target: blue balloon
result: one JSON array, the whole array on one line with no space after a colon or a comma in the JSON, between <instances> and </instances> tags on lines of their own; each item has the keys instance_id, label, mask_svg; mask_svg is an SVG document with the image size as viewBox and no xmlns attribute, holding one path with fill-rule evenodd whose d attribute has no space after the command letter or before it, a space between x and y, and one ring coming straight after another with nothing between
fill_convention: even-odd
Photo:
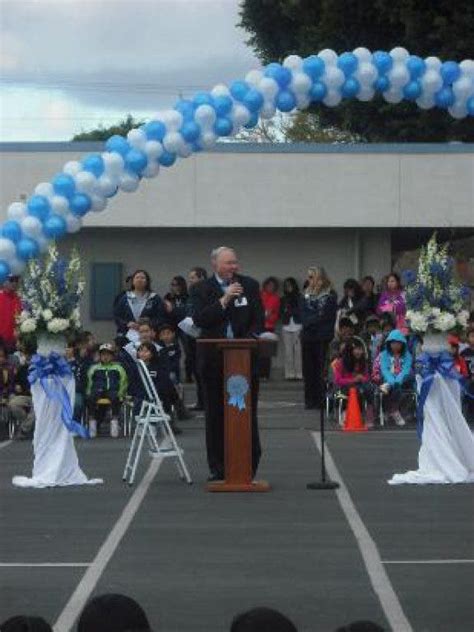
<instances>
[{"instance_id":1,"label":"blue balloon","mask_svg":"<svg viewBox=\"0 0 474 632\"><path fill-rule=\"evenodd\" d=\"M3 225L0 232L1 236L11 240L12 242L16 243L20 240L22 236L22 232L20 224L16 221L12 220L7 220Z\"/></svg>"},{"instance_id":2,"label":"blue balloon","mask_svg":"<svg viewBox=\"0 0 474 632\"><path fill-rule=\"evenodd\" d=\"M63 196L69 199L74 195L75 189L75 182L72 176L68 174L64 173L60 173L53 179L52 183L54 191L57 195Z\"/></svg>"},{"instance_id":3,"label":"blue balloon","mask_svg":"<svg viewBox=\"0 0 474 632\"><path fill-rule=\"evenodd\" d=\"M70 201L70 209L73 214L80 217L84 216L89 210L91 207L91 201L90 197L86 194L82 193L76 193Z\"/></svg>"},{"instance_id":4,"label":"blue balloon","mask_svg":"<svg viewBox=\"0 0 474 632\"><path fill-rule=\"evenodd\" d=\"M137 149L132 149L125 155L124 159L126 168L136 175L140 174L146 167L148 163L148 159L145 153Z\"/></svg>"},{"instance_id":5,"label":"blue balloon","mask_svg":"<svg viewBox=\"0 0 474 632\"><path fill-rule=\"evenodd\" d=\"M247 108L250 112L256 112L260 109L263 104L264 100L263 96L256 88L251 88L246 94L243 100L243 103Z\"/></svg>"},{"instance_id":6,"label":"blue balloon","mask_svg":"<svg viewBox=\"0 0 474 632\"><path fill-rule=\"evenodd\" d=\"M49 214L51 209L49 201L45 196L39 195L33 195L27 202L28 213L43 222Z\"/></svg>"},{"instance_id":7,"label":"blue balloon","mask_svg":"<svg viewBox=\"0 0 474 632\"><path fill-rule=\"evenodd\" d=\"M193 98L193 102L197 108L200 105L213 105L214 101L214 100L211 94L207 92L202 91L196 93Z\"/></svg>"},{"instance_id":8,"label":"blue balloon","mask_svg":"<svg viewBox=\"0 0 474 632\"><path fill-rule=\"evenodd\" d=\"M192 101L183 99L178 101L174 107L174 109L180 112L185 120L188 119L192 119L194 115L195 107Z\"/></svg>"},{"instance_id":9,"label":"blue balloon","mask_svg":"<svg viewBox=\"0 0 474 632\"><path fill-rule=\"evenodd\" d=\"M292 110L296 107L296 99L294 94L289 90L280 90L276 96L275 102L276 108L283 112L288 112Z\"/></svg>"},{"instance_id":10,"label":"blue balloon","mask_svg":"<svg viewBox=\"0 0 474 632\"><path fill-rule=\"evenodd\" d=\"M201 133L201 129L199 125L194 121L186 121L180 130L180 132L186 142L191 143L197 140Z\"/></svg>"},{"instance_id":11,"label":"blue balloon","mask_svg":"<svg viewBox=\"0 0 474 632\"><path fill-rule=\"evenodd\" d=\"M238 80L233 82L230 86L230 91L233 98L241 102L250 88L250 85L244 81Z\"/></svg>"},{"instance_id":12,"label":"blue balloon","mask_svg":"<svg viewBox=\"0 0 474 632\"><path fill-rule=\"evenodd\" d=\"M118 153L123 156L127 154L130 149L130 146L127 140L121 136L115 135L111 137L106 141L106 150L110 152L114 152Z\"/></svg>"},{"instance_id":13,"label":"blue balloon","mask_svg":"<svg viewBox=\"0 0 474 632\"><path fill-rule=\"evenodd\" d=\"M195 154L196 153L203 151L203 148L198 142L194 142L191 144L192 150Z\"/></svg>"},{"instance_id":14,"label":"blue balloon","mask_svg":"<svg viewBox=\"0 0 474 632\"><path fill-rule=\"evenodd\" d=\"M221 136L228 136L231 134L233 127L233 123L229 118L223 117L218 117L214 125L214 131L216 135Z\"/></svg>"},{"instance_id":15,"label":"blue balloon","mask_svg":"<svg viewBox=\"0 0 474 632\"><path fill-rule=\"evenodd\" d=\"M247 129L251 129L253 128L258 124L259 118L258 112L253 112L249 120L244 126Z\"/></svg>"},{"instance_id":16,"label":"blue balloon","mask_svg":"<svg viewBox=\"0 0 474 632\"><path fill-rule=\"evenodd\" d=\"M407 61L407 68L409 72L412 79L416 79L422 76L426 69L426 64L424 60L418 56L412 54Z\"/></svg>"},{"instance_id":17,"label":"blue balloon","mask_svg":"<svg viewBox=\"0 0 474 632\"><path fill-rule=\"evenodd\" d=\"M422 86L420 82L416 80L412 80L404 87L403 92L405 99L414 101L421 96L422 92Z\"/></svg>"},{"instance_id":18,"label":"blue balloon","mask_svg":"<svg viewBox=\"0 0 474 632\"><path fill-rule=\"evenodd\" d=\"M314 102L318 102L323 100L327 93L327 89L326 85L322 82L316 81L312 86L309 93L310 98Z\"/></svg>"},{"instance_id":19,"label":"blue balloon","mask_svg":"<svg viewBox=\"0 0 474 632\"><path fill-rule=\"evenodd\" d=\"M9 266L5 261L1 260L0 261L0 284L3 284L7 279L11 272Z\"/></svg>"},{"instance_id":20,"label":"blue balloon","mask_svg":"<svg viewBox=\"0 0 474 632\"><path fill-rule=\"evenodd\" d=\"M43 231L46 236L51 239L61 238L67 231L67 226L65 221L63 217L57 214L52 213L45 221L43 227Z\"/></svg>"},{"instance_id":21,"label":"blue balloon","mask_svg":"<svg viewBox=\"0 0 474 632\"><path fill-rule=\"evenodd\" d=\"M360 85L359 81L355 78L349 77L344 83L341 89L342 96L346 98L350 98L354 97L358 93L360 89Z\"/></svg>"},{"instance_id":22,"label":"blue balloon","mask_svg":"<svg viewBox=\"0 0 474 632\"><path fill-rule=\"evenodd\" d=\"M214 98L214 106L216 113L218 117L225 116L231 111L233 103L232 99L229 96L223 95L222 96L218 96Z\"/></svg>"},{"instance_id":23,"label":"blue balloon","mask_svg":"<svg viewBox=\"0 0 474 632\"><path fill-rule=\"evenodd\" d=\"M374 89L379 92L383 92L387 91L390 87L390 82L387 76L381 76L377 78L373 84Z\"/></svg>"},{"instance_id":24,"label":"blue balloon","mask_svg":"<svg viewBox=\"0 0 474 632\"><path fill-rule=\"evenodd\" d=\"M438 91L435 95L435 103L439 108L446 109L453 105L455 101L455 96L453 90L450 88L445 86Z\"/></svg>"},{"instance_id":25,"label":"blue balloon","mask_svg":"<svg viewBox=\"0 0 474 632\"><path fill-rule=\"evenodd\" d=\"M384 74L390 71L393 65L393 60L389 53L382 51L376 51L373 55L372 61L375 66L380 74Z\"/></svg>"},{"instance_id":26,"label":"blue balloon","mask_svg":"<svg viewBox=\"0 0 474 632\"><path fill-rule=\"evenodd\" d=\"M290 84L292 77L291 71L287 68L277 63L271 63L265 68L264 75L271 78L275 80L281 88L284 88Z\"/></svg>"},{"instance_id":27,"label":"blue balloon","mask_svg":"<svg viewBox=\"0 0 474 632\"><path fill-rule=\"evenodd\" d=\"M39 254L39 246L37 242L33 239L27 237L23 237L17 244L16 249L18 258L25 261L35 257Z\"/></svg>"},{"instance_id":28,"label":"blue balloon","mask_svg":"<svg viewBox=\"0 0 474 632\"><path fill-rule=\"evenodd\" d=\"M101 156L97 154L91 154L82 160L82 165L84 170L92 173L94 176L99 177L104 173L104 162Z\"/></svg>"},{"instance_id":29,"label":"blue balloon","mask_svg":"<svg viewBox=\"0 0 474 632\"><path fill-rule=\"evenodd\" d=\"M315 81L323 75L325 68L325 61L316 55L312 55L304 59L302 67L304 72L308 75Z\"/></svg>"},{"instance_id":30,"label":"blue balloon","mask_svg":"<svg viewBox=\"0 0 474 632\"><path fill-rule=\"evenodd\" d=\"M344 73L347 77L354 73L357 68L358 64L358 59L353 53L349 52L345 52L338 57L337 65Z\"/></svg>"},{"instance_id":31,"label":"blue balloon","mask_svg":"<svg viewBox=\"0 0 474 632\"><path fill-rule=\"evenodd\" d=\"M457 80L460 77L461 71L458 63L453 61L446 61L441 65L440 72L442 77L445 84L451 84Z\"/></svg>"},{"instance_id":32,"label":"blue balloon","mask_svg":"<svg viewBox=\"0 0 474 632\"><path fill-rule=\"evenodd\" d=\"M162 141L166 133L166 125L161 121L154 120L156 121L151 121L144 125L143 129L146 135L148 140Z\"/></svg>"},{"instance_id":33,"label":"blue balloon","mask_svg":"<svg viewBox=\"0 0 474 632\"><path fill-rule=\"evenodd\" d=\"M474 116L474 96L472 96L467 100L466 107L467 105L467 110L470 116Z\"/></svg>"},{"instance_id":34,"label":"blue balloon","mask_svg":"<svg viewBox=\"0 0 474 632\"><path fill-rule=\"evenodd\" d=\"M166 151L163 151L158 161L161 165L166 167L170 167L175 163L176 159L176 154L169 152L165 150Z\"/></svg>"}]
</instances>

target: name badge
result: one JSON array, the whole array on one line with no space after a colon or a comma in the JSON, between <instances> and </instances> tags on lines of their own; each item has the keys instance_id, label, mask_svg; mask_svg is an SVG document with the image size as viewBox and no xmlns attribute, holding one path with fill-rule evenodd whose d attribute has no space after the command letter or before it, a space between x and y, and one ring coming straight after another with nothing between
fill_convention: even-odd
<instances>
[{"instance_id":1,"label":"name badge","mask_svg":"<svg viewBox=\"0 0 474 632\"><path fill-rule=\"evenodd\" d=\"M242 297L235 299L234 304L235 307L240 307L248 305L248 304L247 300L245 296L242 296Z\"/></svg>"}]
</instances>

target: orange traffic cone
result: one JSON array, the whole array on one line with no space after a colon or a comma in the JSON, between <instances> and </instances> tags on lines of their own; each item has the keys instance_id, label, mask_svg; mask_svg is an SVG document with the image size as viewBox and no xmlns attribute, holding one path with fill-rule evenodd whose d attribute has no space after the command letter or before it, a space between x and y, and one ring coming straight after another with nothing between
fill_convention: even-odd
<instances>
[{"instance_id":1,"label":"orange traffic cone","mask_svg":"<svg viewBox=\"0 0 474 632\"><path fill-rule=\"evenodd\" d=\"M349 390L348 400L346 412L346 417L344 427L344 432L354 432L367 431L367 427L364 423L360 408L358 395L356 387L351 387Z\"/></svg>"}]
</instances>

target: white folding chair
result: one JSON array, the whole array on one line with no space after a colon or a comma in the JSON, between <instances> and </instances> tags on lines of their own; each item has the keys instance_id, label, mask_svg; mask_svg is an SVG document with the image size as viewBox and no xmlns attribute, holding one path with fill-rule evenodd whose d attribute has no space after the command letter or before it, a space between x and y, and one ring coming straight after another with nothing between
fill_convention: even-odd
<instances>
[{"instance_id":1,"label":"white folding chair","mask_svg":"<svg viewBox=\"0 0 474 632\"><path fill-rule=\"evenodd\" d=\"M146 392L146 399L142 402L139 414L135 418L136 424L122 479L132 485L134 481L136 472L145 440L149 447L149 453L152 458L174 458L180 478L191 485L192 481L183 457L183 450L179 447L170 425L170 417L165 412L147 368L143 361L137 360L139 375Z\"/></svg>"}]
</instances>

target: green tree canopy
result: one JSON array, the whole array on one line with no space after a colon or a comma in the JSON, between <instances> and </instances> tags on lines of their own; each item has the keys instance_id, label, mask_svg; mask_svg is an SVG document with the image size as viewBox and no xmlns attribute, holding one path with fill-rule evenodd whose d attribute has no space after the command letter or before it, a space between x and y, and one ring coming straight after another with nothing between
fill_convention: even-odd
<instances>
[{"instance_id":1,"label":"green tree canopy","mask_svg":"<svg viewBox=\"0 0 474 632\"><path fill-rule=\"evenodd\" d=\"M242 0L240 9L241 25L249 34L249 43L264 64L281 60L291 54L306 56L330 47L340 53L363 45L371 50L390 50L396 46L404 46L410 53L425 57L433 55L443 60L474 59L474 2L470 0L458 0L454 2L445 0L384 0ZM472 118L459 121L452 118L447 112L435 109L428 111L420 110L414 103L388 104L379 96L369 103L354 101L343 102L337 108L317 107L320 124L324 127L337 127L375 142L392 141L474 141L474 122Z\"/></svg>"},{"instance_id":2,"label":"green tree canopy","mask_svg":"<svg viewBox=\"0 0 474 632\"><path fill-rule=\"evenodd\" d=\"M72 139L72 141L104 141L113 135L119 135L126 136L130 130L143 124L143 121L135 120L131 114L128 114L125 119L107 128L101 125L99 127L86 132L82 132L75 135Z\"/></svg>"}]
</instances>

